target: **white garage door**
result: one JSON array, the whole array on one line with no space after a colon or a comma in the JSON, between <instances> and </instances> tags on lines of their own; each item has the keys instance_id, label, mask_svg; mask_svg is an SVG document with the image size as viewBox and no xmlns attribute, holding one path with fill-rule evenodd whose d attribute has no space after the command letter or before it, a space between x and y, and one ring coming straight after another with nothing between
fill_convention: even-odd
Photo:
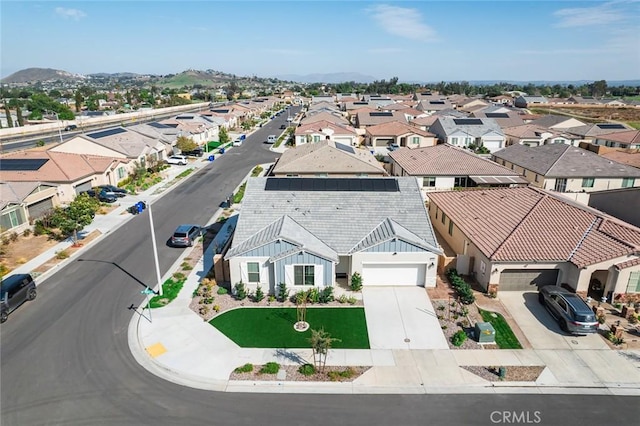
<instances>
[{"instance_id":1,"label":"white garage door","mask_svg":"<svg viewBox=\"0 0 640 426\"><path fill-rule=\"evenodd\" d=\"M425 282L426 264L370 264L368 265L363 265L363 286L369 286L424 286Z\"/></svg>"}]
</instances>

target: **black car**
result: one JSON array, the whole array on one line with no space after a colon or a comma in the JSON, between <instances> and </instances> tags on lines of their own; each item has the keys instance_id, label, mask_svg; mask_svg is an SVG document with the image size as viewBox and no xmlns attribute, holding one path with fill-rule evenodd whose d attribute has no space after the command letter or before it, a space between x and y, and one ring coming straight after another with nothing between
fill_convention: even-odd
<instances>
[{"instance_id":1,"label":"black car","mask_svg":"<svg viewBox=\"0 0 640 426\"><path fill-rule=\"evenodd\" d=\"M280 129L286 129L286 125L284 124L283 123L280 127Z\"/></svg>"},{"instance_id":2,"label":"black car","mask_svg":"<svg viewBox=\"0 0 640 426\"><path fill-rule=\"evenodd\" d=\"M90 196L91 197L97 197L100 202L111 203L113 203L117 201L117 197L115 195L109 194L106 190L97 188L99 189L93 189L86 191L86 194Z\"/></svg>"},{"instance_id":3,"label":"black car","mask_svg":"<svg viewBox=\"0 0 640 426\"><path fill-rule=\"evenodd\" d=\"M4 323L8 319L8 315L26 301L33 301L36 297L36 284L30 274L18 274L3 278L0 287L0 322Z\"/></svg>"},{"instance_id":4,"label":"black car","mask_svg":"<svg viewBox=\"0 0 640 426\"><path fill-rule=\"evenodd\" d=\"M201 148L196 148L196 149L189 151L182 151L182 155L189 156L202 157L204 153L203 149Z\"/></svg>"},{"instance_id":5,"label":"black car","mask_svg":"<svg viewBox=\"0 0 640 426\"><path fill-rule=\"evenodd\" d=\"M126 196L127 192L125 189L121 188L111 185L101 185L97 187L95 187L101 189L99 190L103 190L109 195L113 195L116 197L121 198L125 196Z\"/></svg>"},{"instance_id":6,"label":"black car","mask_svg":"<svg viewBox=\"0 0 640 426\"><path fill-rule=\"evenodd\" d=\"M77 125L71 124L72 125L68 125L63 129L66 131L70 131L75 130L77 129Z\"/></svg>"}]
</instances>

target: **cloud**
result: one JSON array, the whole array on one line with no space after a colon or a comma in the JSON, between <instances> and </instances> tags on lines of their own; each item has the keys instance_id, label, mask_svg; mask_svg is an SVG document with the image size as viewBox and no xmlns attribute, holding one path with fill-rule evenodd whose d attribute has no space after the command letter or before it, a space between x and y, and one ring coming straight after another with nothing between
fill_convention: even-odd
<instances>
[{"instance_id":1,"label":"cloud","mask_svg":"<svg viewBox=\"0 0 640 426\"><path fill-rule=\"evenodd\" d=\"M368 53L375 54L389 54L405 52L405 49L401 48L393 47L382 47L378 48L371 48L367 50Z\"/></svg>"},{"instance_id":2,"label":"cloud","mask_svg":"<svg viewBox=\"0 0 640 426\"><path fill-rule=\"evenodd\" d=\"M622 2L610 2L595 6L580 8L567 8L558 10L552 14L559 19L555 26L561 28L565 28L600 25L607 25L625 20L625 13L621 10L615 7Z\"/></svg>"},{"instance_id":3,"label":"cloud","mask_svg":"<svg viewBox=\"0 0 640 426\"><path fill-rule=\"evenodd\" d=\"M366 10L373 19L382 29L391 34L405 38L422 41L434 41L437 37L435 31L429 26L422 21L422 17L419 11L415 9L405 8L390 5L380 4Z\"/></svg>"},{"instance_id":4,"label":"cloud","mask_svg":"<svg viewBox=\"0 0 640 426\"><path fill-rule=\"evenodd\" d=\"M69 9L61 7L57 7L54 12L59 16L65 19L72 19L77 21L87 16L83 11L76 9Z\"/></svg>"}]
</instances>

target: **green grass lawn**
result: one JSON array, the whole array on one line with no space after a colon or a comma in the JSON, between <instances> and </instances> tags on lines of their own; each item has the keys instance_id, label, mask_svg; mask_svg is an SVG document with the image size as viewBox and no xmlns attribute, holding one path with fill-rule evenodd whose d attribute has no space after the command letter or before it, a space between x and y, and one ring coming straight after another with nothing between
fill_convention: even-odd
<instances>
[{"instance_id":1,"label":"green grass lawn","mask_svg":"<svg viewBox=\"0 0 640 426\"><path fill-rule=\"evenodd\" d=\"M332 348L349 349L369 349L369 342L364 310L360 307L342 307L338 308L308 308L306 321L310 324L310 329L304 332L294 331L293 326L297 319L296 308L242 308L229 311L212 319L210 323L241 347L260 348L310 348L308 339L311 335L311 329L318 329L322 328L333 337L342 340L333 342Z\"/></svg>"},{"instance_id":2,"label":"green grass lawn","mask_svg":"<svg viewBox=\"0 0 640 426\"><path fill-rule=\"evenodd\" d=\"M152 308L159 308L164 306L176 298L178 294L182 288L186 279L182 273L165 281L162 286L163 292L162 296L158 295L154 296L149 302L149 306Z\"/></svg>"},{"instance_id":3,"label":"green grass lawn","mask_svg":"<svg viewBox=\"0 0 640 426\"><path fill-rule=\"evenodd\" d=\"M501 314L483 310L479 310L484 321L492 324L496 334L496 343L500 349L522 349L521 345L504 318Z\"/></svg>"}]
</instances>

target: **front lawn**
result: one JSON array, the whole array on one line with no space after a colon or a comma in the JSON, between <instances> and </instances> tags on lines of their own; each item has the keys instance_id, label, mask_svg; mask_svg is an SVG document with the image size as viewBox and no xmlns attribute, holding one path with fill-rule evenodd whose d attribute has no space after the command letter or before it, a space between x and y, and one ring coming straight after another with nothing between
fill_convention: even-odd
<instances>
[{"instance_id":1,"label":"front lawn","mask_svg":"<svg viewBox=\"0 0 640 426\"><path fill-rule=\"evenodd\" d=\"M478 309L484 321L491 323L495 331L496 337L496 343L500 349L523 349L517 338L512 331L510 327L502 315L498 313Z\"/></svg>"},{"instance_id":2,"label":"front lawn","mask_svg":"<svg viewBox=\"0 0 640 426\"><path fill-rule=\"evenodd\" d=\"M183 286L187 278L181 273L175 273L172 278L165 281L162 286L163 291L163 295L157 295L152 298L149 302L150 308L158 308L162 307L166 305L176 298Z\"/></svg>"},{"instance_id":3,"label":"front lawn","mask_svg":"<svg viewBox=\"0 0 640 426\"><path fill-rule=\"evenodd\" d=\"M212 319L210 323L241 347L258 348L309 348L310 330L324 328L332 337L342 340L333 342L332 348L349 349L369 349L369 341L364 311L362 307L352 308L340 307L342 308L307 308L306 320L310 325L310 329L304 332L298 332L292 327L297 320L297 308L240 308L226 312Z\"/></svg>"}]
</instances>

